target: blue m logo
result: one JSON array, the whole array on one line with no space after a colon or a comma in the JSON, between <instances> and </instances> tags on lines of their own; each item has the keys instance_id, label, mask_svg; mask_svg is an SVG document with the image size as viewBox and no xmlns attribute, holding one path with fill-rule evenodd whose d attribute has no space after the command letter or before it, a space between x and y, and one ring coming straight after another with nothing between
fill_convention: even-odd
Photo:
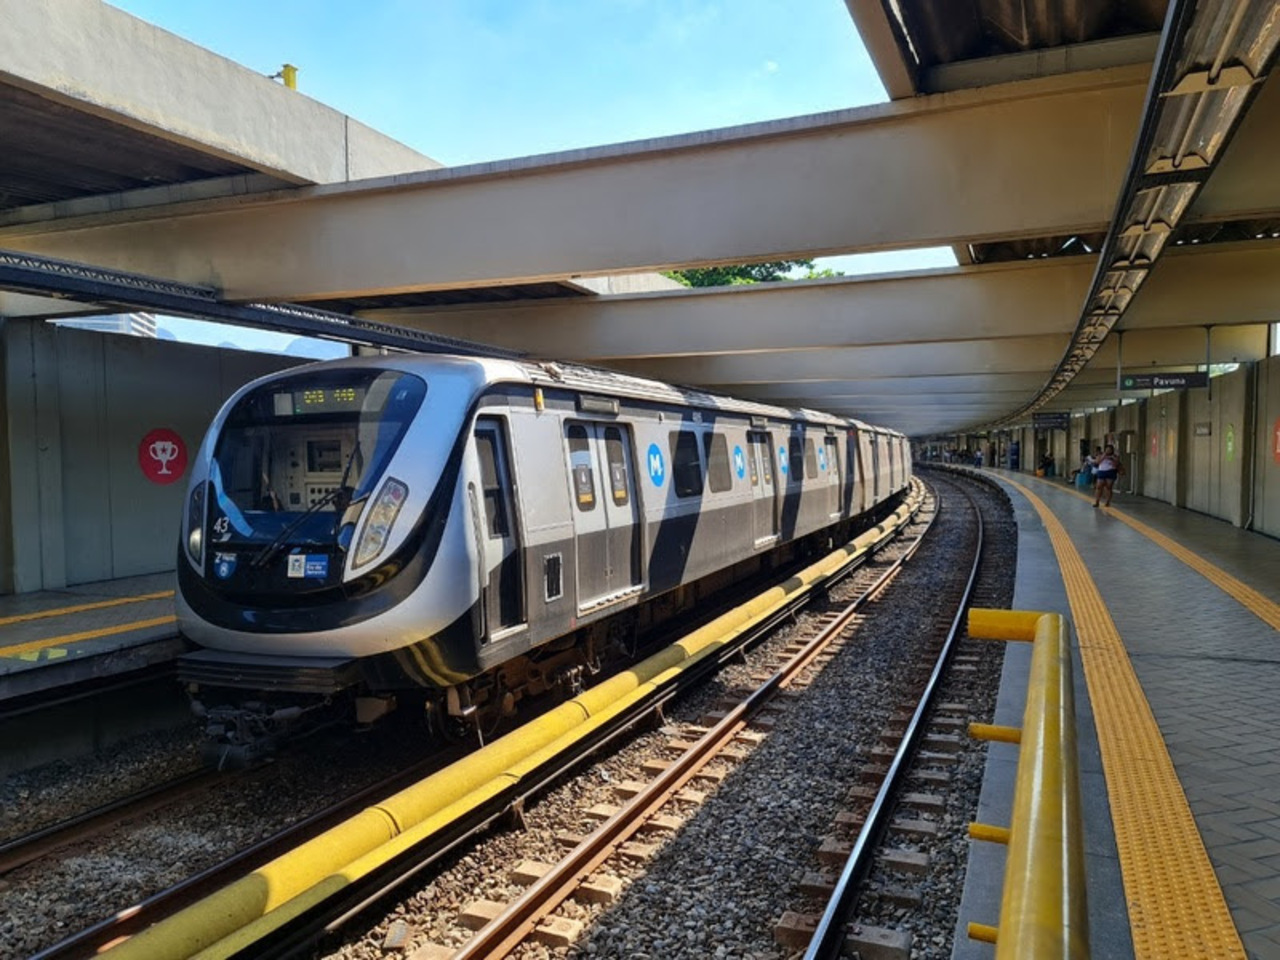
<instances>
[{"instance_id":1,"label":"blue m logo","mask_svg":"<svg viewBox=\"0 0 1280 960\"><path fill-rule=\"evenodd\" d=\"M648 472L652 483L656 486L662 486L665 473L665 465L661 450L657 444L651 444L647 452L647 460Z\"/></svg>"}]
</instances>

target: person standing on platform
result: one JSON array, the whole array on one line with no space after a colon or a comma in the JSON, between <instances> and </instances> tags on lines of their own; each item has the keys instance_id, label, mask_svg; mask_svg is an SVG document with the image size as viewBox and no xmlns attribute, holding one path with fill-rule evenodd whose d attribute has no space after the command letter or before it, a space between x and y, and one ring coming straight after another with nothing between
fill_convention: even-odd
<instances>
[{"instance_id":1,"label":"person standing on platform","mask_svg":"<svg viewBox=\"0 0 1280 960\"><path fill-rule=\"evenodd\" d=\"M1097 508L1105 490L1106 500L1103 506L1110 507L1112 500L1114 482L1123 471L1123 466L1112 444L1108 444L1099 456L1095 465L1095 500L1093 507Z\"/></svg>"}]
</instances>

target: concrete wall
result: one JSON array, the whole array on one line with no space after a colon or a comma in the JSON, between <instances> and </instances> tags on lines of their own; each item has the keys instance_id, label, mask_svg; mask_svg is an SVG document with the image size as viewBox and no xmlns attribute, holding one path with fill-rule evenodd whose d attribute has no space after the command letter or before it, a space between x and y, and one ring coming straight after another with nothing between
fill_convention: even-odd
<instances>
[{"instance_id":1,"label":"concrete wall","mask_svg":"<svg viewBox=\"0 0 1280 960\"><path fill-rule=\"evenodd\" d=\"M252 378L302 362L298 359L61 328L40 321L1 320L5 407L0 463L0 592L24 592L173 569L185 479L161 486L147 479L139 464L139 444L152 428L175 430L193 457L214 414L232 390Z\"/></svg>"},{"instance_id":2,"label":"concrete wall","mask_svg":"<svg viewBox=\"0 0 1280 960\"><path fill-rule=\"evenodd\" d=\"M1245 477L1248 460L1252 424L1249 420L1250 372L1245 368L1212 380L1211 390L1197 389L1186 391L1184 400L1185 418L1184 430L1186 461L1185 469L1186 483L1184 504L1187 508L1241 525L1245 518Z\"/></svg>"},{"instance_id":3,"label":"concrete wall","mask_svg":"<svg viewBox=\"0 0 1280 960\"><path fill-rule=\"evenodd\" d=\"M1066 478L1079 466L1081 440L1090 448L1114 442L1127 474L1117 482L1117 491L1135 493L1204 514L1275 537L1280 537L1280 355L1212 379L1210 388L1168 392L1101 412L1072 416L1068 430L1042 431L1038 437L1029 427L999 436L998 449L1007 451L1009 437L1022 442L1021 472L1034 472L1039 461L1039 450L1047 445L1057 461L1058 477ZM960 446L978 442L960 434L953 441Z\"/></svg>"},{"instance_id":4,"label":"concrete wall","mask_svg":"<svg viewBox=\"0 0 1280 960\"><path fill-rule=\"evenodd\" d=\"M1178 456L1181 445L1182 406L1185 392L1172 392L1154 397L1145 402L1145 426L1143 483L1140 492L1145 496L1179 505Z\"/></svg>"},{"instance_id":5,"label":"concrete wall","mask_svg":"<svg viewBox=\"0 0 1280 960\"><path fill-rule=\"evenodd\" d=\"M1254 451L1254 470L1253 529L1280 538L1280 355L1258 363L1256 395L1258 399Z\"/></svg>"},{"instance_id":6,"label":"concrete wall","mask_svg":"<svg viewBox=\"0 0 1280 960\"><path fill-rule=\"evenodd\" d=\"M1139 403L1132 403L1115 409L1114 424L1115 444L1125 469L1125 475L1118 480L1116 489L1123 492L1133 492L1141 489L1144 470L1144 460L1143 455L1145 435L1144 431L1145 417L1144 410Z\"/></svg>"}]
</instances>

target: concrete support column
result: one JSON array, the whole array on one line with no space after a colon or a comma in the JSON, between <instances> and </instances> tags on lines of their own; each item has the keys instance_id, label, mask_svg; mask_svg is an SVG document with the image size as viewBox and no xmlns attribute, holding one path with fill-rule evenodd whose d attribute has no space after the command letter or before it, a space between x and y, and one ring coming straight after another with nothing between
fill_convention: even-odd
<instances>
[{"instance_id":1,"label":"concrete support column","mask_svg":"<svg viewBox=\"0 0 1280 960\"><path fill-rule=\"evenodd\" d=\"M0 391L5 399L3 421L0 425L0 590L17 593L66 587L65 539L63 525L61 415L59 397L56 327L38 320L7 319L0 322L0 347L4 353L0 371Z\"/></svg>"}]
</instances>

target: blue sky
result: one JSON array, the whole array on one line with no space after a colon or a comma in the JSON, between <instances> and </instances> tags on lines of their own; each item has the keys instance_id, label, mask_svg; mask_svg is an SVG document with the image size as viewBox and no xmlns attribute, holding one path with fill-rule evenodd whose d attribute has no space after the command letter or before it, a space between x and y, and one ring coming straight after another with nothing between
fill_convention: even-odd
<instances>
[{"instance_id":1,"label":"blue sky","mask_svg":"<svg viewBox=\"0 0 1280 960\"><path fill-rule=\"evenodd\" d=\"M376 0L276 0L114 0L117 7L264 74L274 74L285 61L299 66L299 90L451 166L701 130L883 102L885 93L842 0ZM828 258L820 263L850 274L955 264L949 250L892 252L855 258Z\"/></svg>"},{"instance_id":2,"label":"blue sky","mask_svg":"<svg viewBox=\"0 0 1280 960\"><path fill-rule=\"evenodd\" d=\"M451 165L663 135L842 108L885 100L885 95L842 0L406 0L309 0L187 0L117 0L118 7L266 75L287 61L299 66L299 90Z\"/></svg>"}]
</instances>

